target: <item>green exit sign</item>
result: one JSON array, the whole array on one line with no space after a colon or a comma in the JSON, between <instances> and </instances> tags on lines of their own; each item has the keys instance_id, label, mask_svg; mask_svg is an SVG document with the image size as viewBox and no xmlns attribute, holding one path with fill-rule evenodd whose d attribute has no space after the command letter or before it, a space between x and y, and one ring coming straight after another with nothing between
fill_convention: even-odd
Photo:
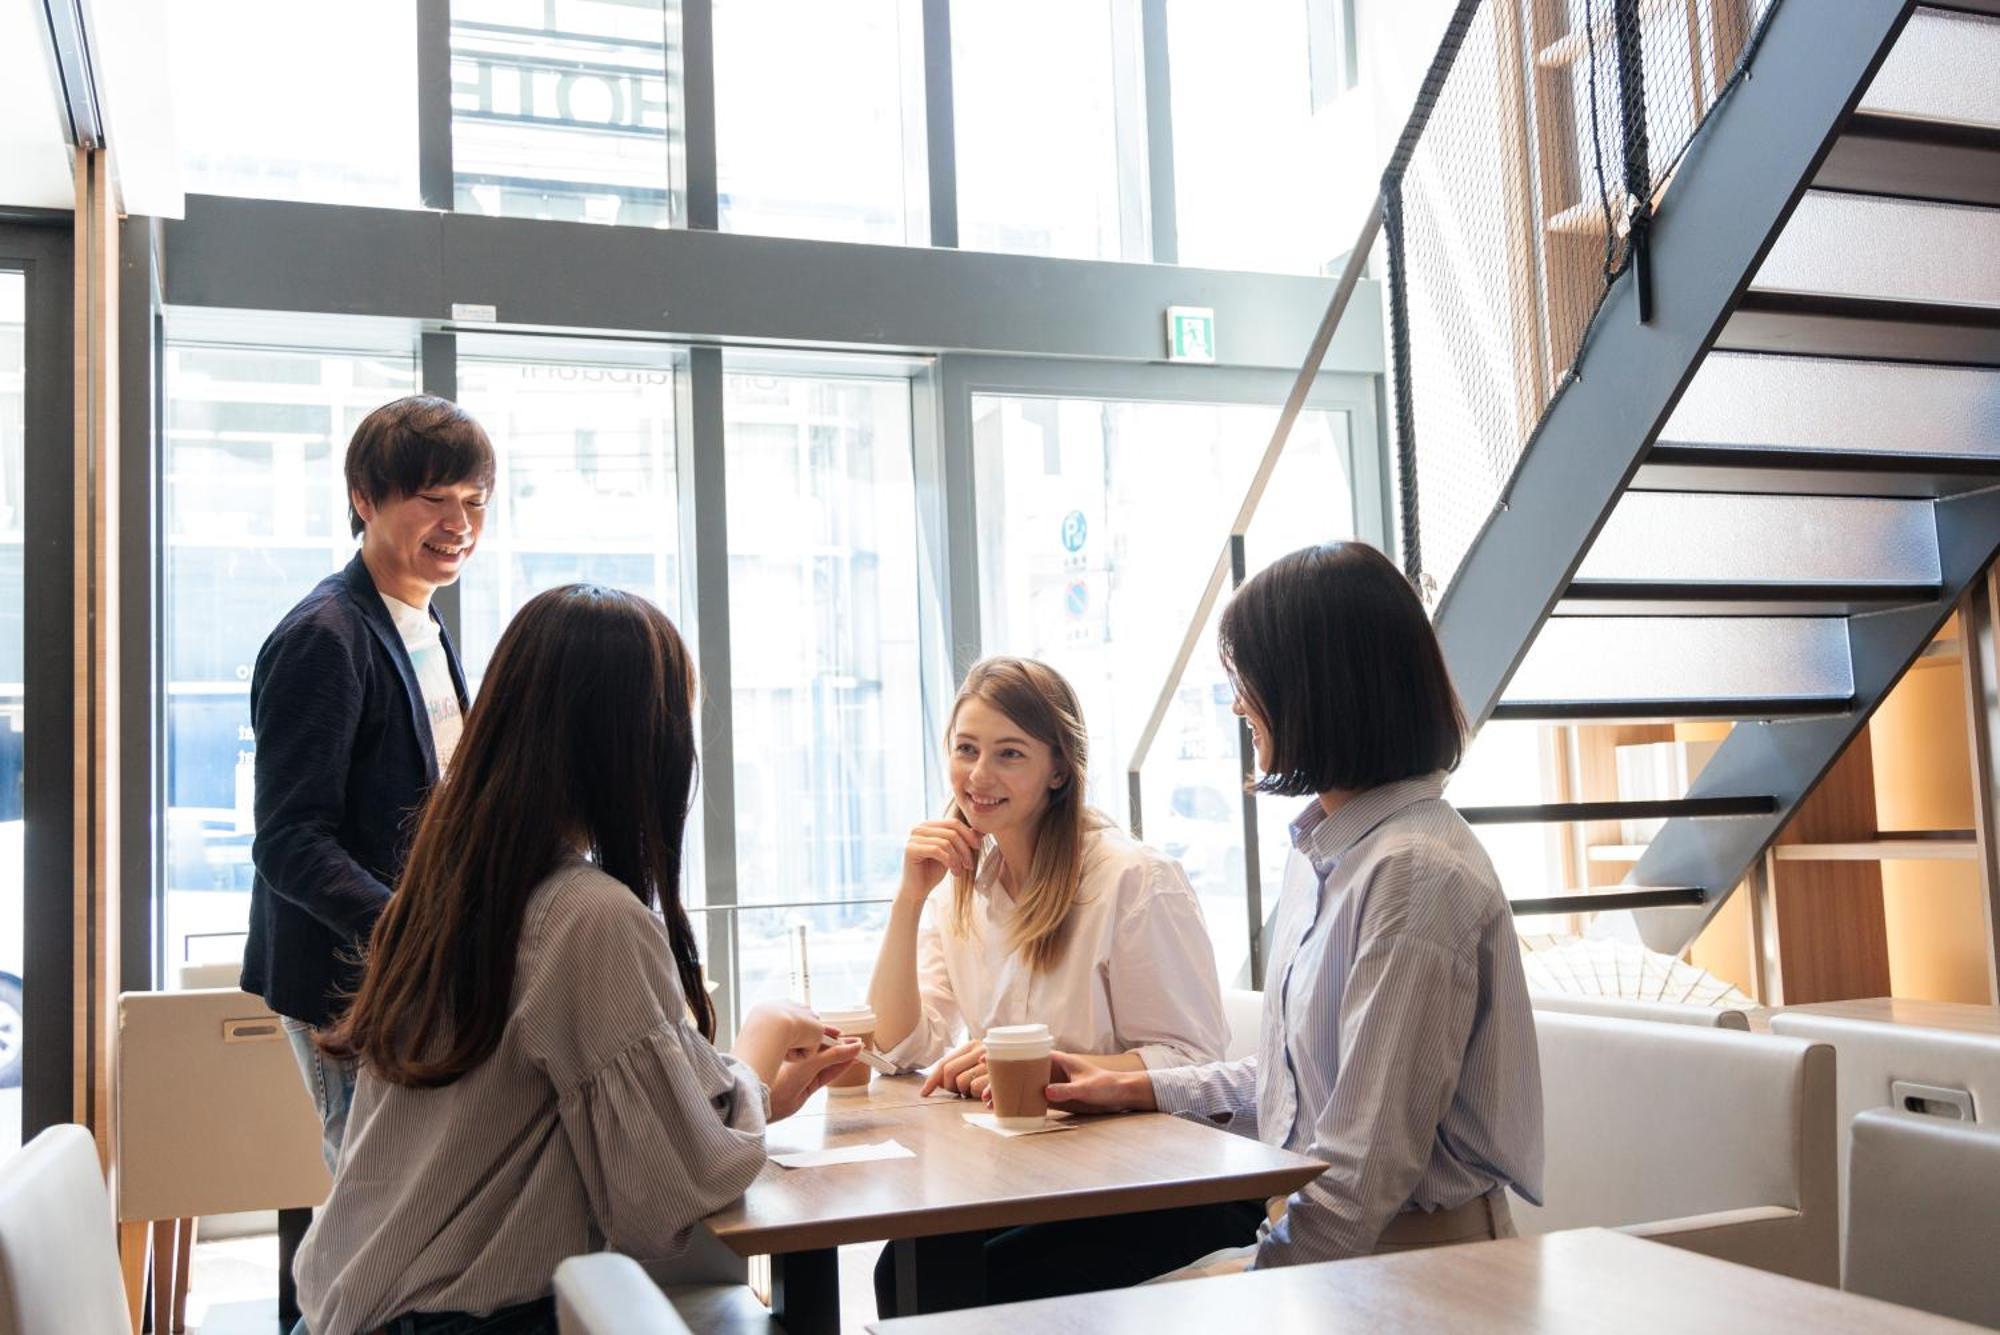
<instances>
[{"instance_id":1,"label":"green exit sign","mask_svg":"<svg viewBox=\"0 0 2000 1335\"><path fill-rule=\"evenodd\" d=\"M1213 308L1173 306L1166 309L1169 361L1212 364L1216 361L1215 318Z\"/></svg>"}]
</instances>

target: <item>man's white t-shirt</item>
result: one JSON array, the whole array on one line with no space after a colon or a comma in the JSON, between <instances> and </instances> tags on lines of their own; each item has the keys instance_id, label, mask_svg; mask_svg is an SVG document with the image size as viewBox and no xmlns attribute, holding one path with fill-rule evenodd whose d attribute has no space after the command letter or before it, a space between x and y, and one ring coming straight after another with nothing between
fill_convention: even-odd
<instances>
[{"instance_id":1,"label":"man's white t-shirt","mask_svg":"<svg viewBox=\"0 0 2000 1335\"><path fill-rule=\"evenodd\" d=\"M381 596L401 636L424 699L441 777L447 770L463 729L463 717L439 629L427 610L418 609L388 595Z\"/></svg>"}]
</instances>

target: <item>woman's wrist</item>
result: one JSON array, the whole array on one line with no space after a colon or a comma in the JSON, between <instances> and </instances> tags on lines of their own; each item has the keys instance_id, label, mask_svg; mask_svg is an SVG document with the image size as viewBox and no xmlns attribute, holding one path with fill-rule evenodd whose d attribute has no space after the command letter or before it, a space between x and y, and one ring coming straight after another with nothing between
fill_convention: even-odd
<instances>
[{"instance_id":1,"label":"woman's wrist","mask_svg":"<svg viewBox=\"0 0 2000 1335\"><path fill-rule=\"evenodd\" d=\"M1157 1111L1158 1103L1150 1072L1142 1067L1140 1070L1122 1073L1120 1077L1127 1106L1133 1110Z\"/></svg>"}]
</instances>

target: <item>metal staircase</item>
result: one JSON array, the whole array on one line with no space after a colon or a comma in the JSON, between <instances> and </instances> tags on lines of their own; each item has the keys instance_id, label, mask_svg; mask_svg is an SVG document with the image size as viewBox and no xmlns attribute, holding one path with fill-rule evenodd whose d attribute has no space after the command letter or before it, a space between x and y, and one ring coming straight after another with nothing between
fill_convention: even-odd
<instances>
[{"instance_id":1,"label":"metal staircase","mask_svg":"<svg viewBox=\"0 0 2000 1335\"><path fill-rule=\"evenodd\" d=\"M1380 239L1386 257L1403 565L1426 595L1469 721L1729 720L1735 725L1682 798L1460 808L1474 825L1664 820L1623 885L1513 899L1516 914L1625 911L1648 947L1677 954L1727 898L2000 551L2000 0L1492 0L1460 0L1347 264L1128 767L1136 829L1145 757L1225 583L1243 578L1245 534L1364 264ZM1254 811L1245 798L1252 986L1260 984Z\"/></svg>"},{"instance_id":2,"label":"metal staircase","mask_svg":"<svg viewBox=\"0 0 2000 1335\"><path fill-rule=\"evenodd\" d=\"M1466 810L1474 822L1666 818L1622 887L1516 902L1517 913L1631 909L1647 946L1682 950L1738 884L2000 550L2000 34L2000 19L1878 0L1822 5L1786 0L1773 8L1744 78L1708 115L1649 222L1646 266L1631 265L1610 289L1566 388L1550 405L1492 515L1458 561L1435 616L1470 718L1485 720L1738 720L1682 800ZM1646 320L1637 311L1646 276L1655 294Z\"/></svg>"}]
</instances>

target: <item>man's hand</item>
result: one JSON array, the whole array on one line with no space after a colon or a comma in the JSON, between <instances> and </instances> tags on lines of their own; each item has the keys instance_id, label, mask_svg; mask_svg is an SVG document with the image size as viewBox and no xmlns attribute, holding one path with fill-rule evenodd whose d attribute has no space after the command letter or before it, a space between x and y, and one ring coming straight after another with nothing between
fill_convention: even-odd
<instances>
[{"instance_id":1,"label":"man's hand","mask_svg":"<svg viewBox=\"0 0 2000 1335\"><path fill-rule=\"evenodd\" d=\"M1075 1054L1054 1052L1051 1059L1051 1082L1045 1091L1050 1107L1074 1113L1095 1113L1128 1110L1156 1111L1157 1105L1150 1076L1144 1070L1128 1072L1109 1070Z\"/></svg>"}]
</instances>

